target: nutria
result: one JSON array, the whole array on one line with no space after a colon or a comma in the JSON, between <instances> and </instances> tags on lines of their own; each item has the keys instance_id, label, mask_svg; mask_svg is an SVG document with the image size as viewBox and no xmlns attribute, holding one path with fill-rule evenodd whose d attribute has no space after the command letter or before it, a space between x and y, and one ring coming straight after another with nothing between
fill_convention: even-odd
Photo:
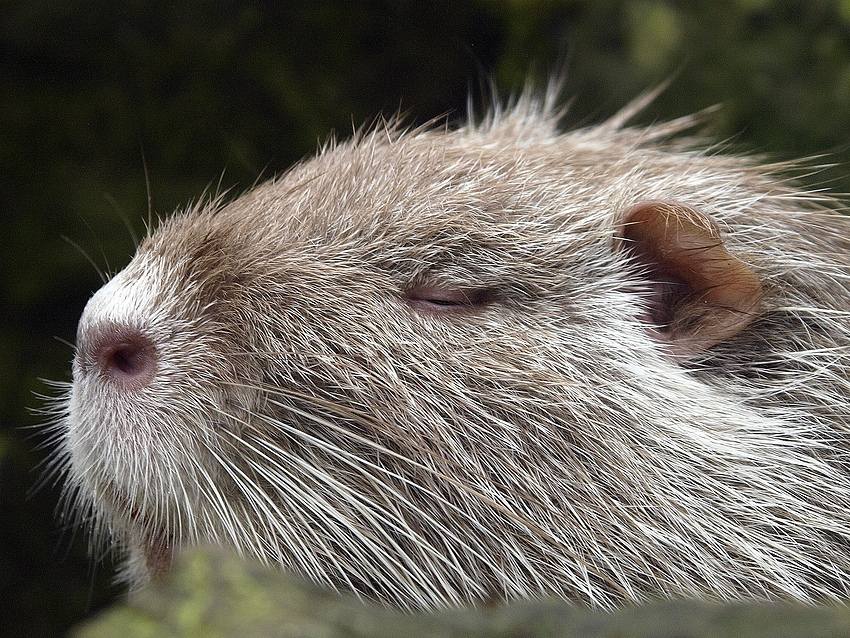
<instances>
[{"instance_id":1,"label":"nutria","mask_svg":"<svg viewBox=\"0 0 850 638\"><path fill-rule=\"evenodd\" d=\"M640 102L602 124L561 133L555 90L537 98L531 92L473 124L410 129L391 123L360 132L351 141L328 143L316 157L230 201L214 197L166 220L140 246L132 262L90 299L79 324L73 382L57 427L63 441L54 463L67 477L67 502L107 543L129 554L123 576L135 588L167 569L176 549L203 543L219 544L341 590L410 610L550 595L602 608L660 597L818 602L850 595L850 469L848 465L850 322L850 227L836 199L804 190L782 174L786 167L717 152L687 137L691 119L641 128L628 125Z\"/></svg>"}]
</instances>

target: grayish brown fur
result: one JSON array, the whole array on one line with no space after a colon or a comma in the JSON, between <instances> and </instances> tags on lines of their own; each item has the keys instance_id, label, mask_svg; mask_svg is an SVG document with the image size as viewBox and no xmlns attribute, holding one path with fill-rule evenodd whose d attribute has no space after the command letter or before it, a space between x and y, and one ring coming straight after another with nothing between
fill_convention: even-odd
<instances>
[{"instance_id":1,"label":"grayish brown fur","mask_svg":"<svg viewBox=\"0 0 850 638\"><path fill-rule=\"evenodd\" d=\"M455 130L378 127L346 142L330 144L315 157L228 203L211 200L167 220L142 243L133 262L92 299L81 320L75 378L61 422L63 445L54 463L68 478L68 502L108 542L129 554L125 576L136 587L167 566L173 549L200 543L222 544L322 583L405 608L432 608L486 600L554 596L602 607L660 597L823 601L850 595L850 496L847 459L850 268L848 225L833 199L805 192L749 159L696 150L678 138L689 120L640 129L626 126L635 107L607 123L560 134L553 92L541 100L528 93L509 107ZM755 321L732 338L687 357L672 352L646 325L648 275L617 237L626 210L647 199L683 201L716 220L729 253L753 268L764 291ZM115 383L87 359L87 343L106 330L147 340L154 352L151 376Z\"/></svg>"}]
</instances>

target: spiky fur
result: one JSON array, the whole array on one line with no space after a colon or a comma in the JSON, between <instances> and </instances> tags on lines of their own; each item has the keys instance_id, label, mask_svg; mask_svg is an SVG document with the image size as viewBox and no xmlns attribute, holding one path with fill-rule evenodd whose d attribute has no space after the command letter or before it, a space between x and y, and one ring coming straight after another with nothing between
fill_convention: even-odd
<instances>
[{"instance_id":1,"label":"spiky fur","mask_svg":"<svg viewBox=\"0 0 850 638\"><path fill-rule=\"evenodd\" d=\"M456 130L379 126L345 143L330 143L316 157L231 202L208 201L166 221L141 245L132 263L92 298L80 322L79 340L103 321L131 326L151 338L157 347L158 371L148 386L132 392L115 388L77 360L56 466L68 476L68 502L129 557L126 578L139 587L147 579L151 552L203 543L222 544L334 587L404 608L432 608L485 600L555 596L604 608L659 597L828 601L850 595L850 497L847 453L850 310L850 228L830 198L805 192L748 159L691 149L675 137L689 121L630 129L630 111L601 125L560 134L553 95L539 101L529 93L510 106ZM647 279L615 239L625 209L646 199L674 199L699 208L718 221L729 251L756 270L765 291L757 320L740 335L690 359L677 359L653 338L642 321ZM443 311L410 302L410 290L463 294L487 291L482 301Z\"/></svg>"}]
</instances>

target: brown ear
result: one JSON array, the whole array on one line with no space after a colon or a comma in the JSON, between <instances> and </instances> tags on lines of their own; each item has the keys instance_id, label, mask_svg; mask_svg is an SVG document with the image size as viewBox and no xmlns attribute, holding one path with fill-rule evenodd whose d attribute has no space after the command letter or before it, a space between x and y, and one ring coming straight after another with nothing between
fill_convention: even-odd
<instances>
[{"instance_id":1,"label":"brown ear","mask_svg":"<svg viewBox=\"0 0 850 638\"><path fill-rule=\"evenodd\" d=\"M739 333L751 323L756 315L762 296L761 283L752 268L729 253L724 246L717 224L710 217L690 206L675 201L647 201L635 205L626 212L621 234L626 249L648 269L652 283L649 318L654 327L653 334L658 340L669 344L674 354L686 356L695 354Z\"/></svg>"}]
</instances>

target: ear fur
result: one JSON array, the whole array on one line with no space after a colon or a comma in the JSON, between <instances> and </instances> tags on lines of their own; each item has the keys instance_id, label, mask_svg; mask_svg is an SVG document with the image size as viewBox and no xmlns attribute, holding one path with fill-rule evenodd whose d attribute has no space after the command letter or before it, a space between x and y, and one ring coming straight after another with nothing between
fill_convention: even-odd
<instances>
[{"instance_id":1,"label":"ear fur","mask_svg":"<svg viewBox=\"0 0 850 638\"><path fill-rule=\"evenodd\" d=\"M624 248L649 271L652 284L649 313L653 336L661 342L667 343L674 354L682 356L694 355L743 331L755 319L762 296L762 285L753 269L727 251L716 222L708 215L689 205L674 201L647 201L636 204L626 212L620 234Z\"/></svg>"}]
</instances>

